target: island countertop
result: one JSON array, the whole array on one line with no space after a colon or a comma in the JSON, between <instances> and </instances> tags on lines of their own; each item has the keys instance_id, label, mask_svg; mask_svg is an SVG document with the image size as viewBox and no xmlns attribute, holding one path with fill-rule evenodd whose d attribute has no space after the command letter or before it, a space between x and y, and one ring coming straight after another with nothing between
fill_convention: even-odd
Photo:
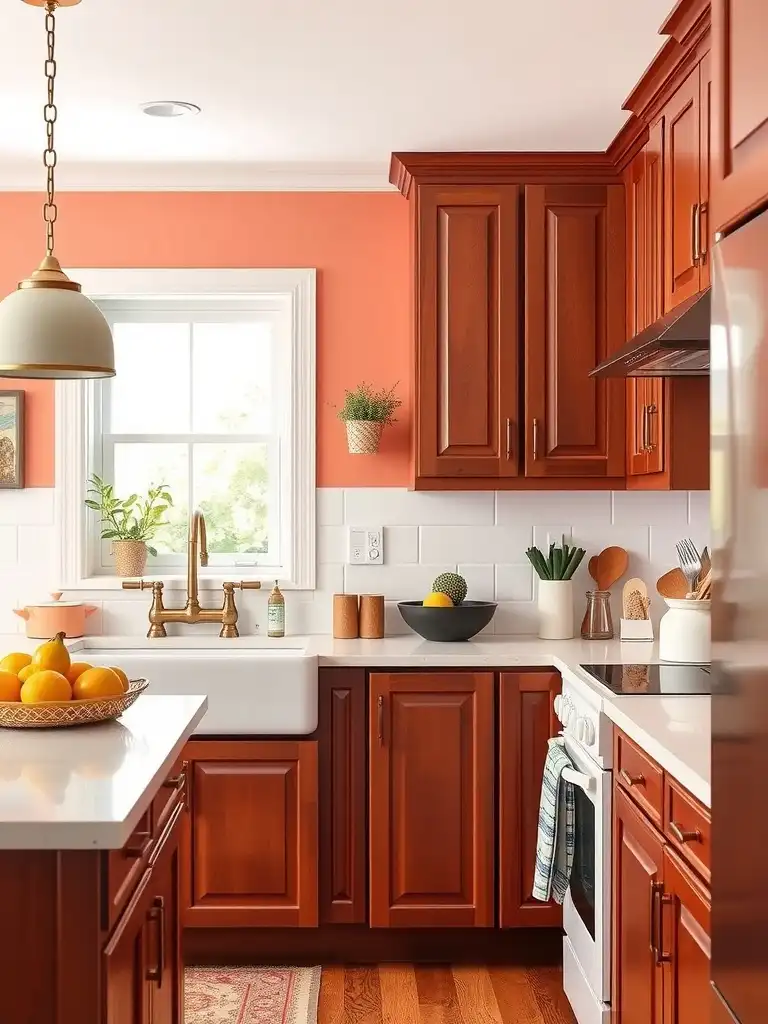
<instances>
[{"instance_id":1,"label":"island countertop","mask_svg":"<svg viewBox=\"0 0 768 1024\"><path fill-rule=\"evenodd\" d=\"M205 714L208 698L201 696L156 696L145 694L117 720L90 726L57 729L0 731L0 849L31 850L120 849L125 845L158 789L169 775L186 742Z\"/></svg>"}]
</instances>

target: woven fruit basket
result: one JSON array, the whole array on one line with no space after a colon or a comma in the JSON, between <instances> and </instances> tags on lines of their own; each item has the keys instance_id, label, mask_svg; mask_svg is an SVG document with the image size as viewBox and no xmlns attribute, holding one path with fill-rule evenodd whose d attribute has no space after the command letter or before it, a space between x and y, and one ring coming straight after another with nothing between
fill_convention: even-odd
<instances>
[{"instance_id":1,"label":"woven fruit basket","mask_svg":"<svg viewBox=\"0 0 768 1024\"><path fill-rule=\"evenodd\" d=\"M92 724L117 718L125 712L149 685L146 679L130 680L128 691L118 696L56 702L43 702L32 704L25 704L18 702L0 702L0 727L11 728L58 728Z\"/></svg>"}]
</instances>

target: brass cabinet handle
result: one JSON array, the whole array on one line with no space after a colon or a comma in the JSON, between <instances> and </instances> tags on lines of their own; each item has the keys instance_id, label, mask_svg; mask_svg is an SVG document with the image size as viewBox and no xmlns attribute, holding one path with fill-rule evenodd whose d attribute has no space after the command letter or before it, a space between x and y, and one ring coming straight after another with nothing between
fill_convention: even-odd
<instances>
[{"instance_id":1,"label":"brass cabinet handle","mask_svg":"<svg viewBox=\"0 0 768 1024\"><path fill-rule=\"evenodd\" d=\"M700 262L705 263L708 255L707 232L702 229L702 216L706 214L708 219L708 202L700 204L698 218L699 225L698 232L698 239Z\"/></svg>"},{"instance_id":2,"label":"brass cabinet handle","mask_svg":"<svg viewBox=\"0 0 768 1024\"><path fill-rule=\"evenodd\" d=\"M140 859L144 857L152 845L153 840L151 832L140 832L134 834L130 843L124 849L125 856L134 859Z\"/></svg>"},{"instance_id":3,"label":"brass cabinet handle","mask_svg":"<svg viewBox=\"0 0 768 1024\"><path fill-rule=\"evenodd\" d=\"M652 451L657 447L657 443L654 440L653 421L652 417L657 414L657 408L655 402L647 406L648 430L648 451Z\"/></svg>"},{"instance_id":4,"label":"brass cabinet handle","mask_svg":"<svg viewBox=\"0 0 768 1024\"><path fill-rule=\"evenodd\" d=\"M151 908L148 913L148 921L157 923L157 961L155 967L147 967L146 974L146 980L157 982L158 988L162 987L163 976L165 972L166 953L165 948L165 902L163 897L156 897Z\"/></svg>"},{"instance_id":5,"label":"brass cabinet handle","mask_svg":"<svg viewBox=\"0 0 768 1024\"><path fill-rule=\"evenodd\" d=\"M697 203L692 205L691 214L692 238L692 264L696 267L699 263L699 204Z\"/></svg>"},{"instance_id":6,"label":"brass cabinet handle","mask_svg":"<svg viewBox=\"0 0 768 1024\"><path fill-rule=\"evenodd\" d=\"M641 447L640 448L639 453L644 453L648 451L648 406L643 404L642 411Z\"/></svg>"},{"instance_id":7,"label":"brass cabinet handle","mask_svg":"<svg viewBox=\"0 0 768 1024\"><path fill-rule=\"evenodd\" d=\"M652 883L651 890L652 907L651 912L651 948L655 955L655 966L660 966L664 963L671 962L672 958L671 954L665 953L664 948L663 907L672 903L673 898L670 894L665 894L663 884L659 883Z\"/></svg>"},{"instance_id":8,"label":"brass cabinet handle","mask_svg":"<svg viewBox=\"0 0 768 1024\"><path fill-rule=\"evenodd\" d=\"M620 776L624 783L629 787L645 785L645 778L642 774L634 775L629 774L625 769L621 769Z\"/></svg>"},{"instance_id":9,"label":"brass cabinet handle","mask_svg":"<svg viewBox=\"0 0 768 1024\"><path fill-rule=\"evenodd\" d=\"M170 777L164 782L164 787L178 791L183 789L186 785L188 762L183 760L180 773L176 776Z\"/></svg>"},{"instance_id":10,"label":"brass cabinet handle","mask_svg":"<svg viewBox=\"0 0 768 1024\"><path fill-rule=\"evenodd\" d=\"M538 458L538 426L539 422L537 418L533 418L532 431L533 459L535 462Z\"/></svg>"},{"instance_id":11,"label":"brass cabinet handle","mask_svg":"<svg viewBox=\"0 0 768 1024\"><path fill-rule=\"evenodd\" d=\"M512 455L512 422L509 416L506 420L506 459L511 461Z\"/></svg>"},{"instance_id":12,"label":"brass cabinet handle","mask_svg":"<svg viewBox=\"0 0 768 1024\"><path fill-rule=\"evenodd\" d=\"M701 842L702 836L700 829L686 830L682 829L676 821L670 821L669 827L672 834L679 843L684 844L691 842Z\"/></svg>"},{"instance_id":13,"label":"brass cabinet handle","mask_svg":"<svg viewBox=\"0 0 768 1024\"><path fill-rule=\"evenodd\" d=\"M384 700L383 695L379 695L377 699L377 735L379 744L383 746L384 716Z\"/></svg>"}]
</instances>

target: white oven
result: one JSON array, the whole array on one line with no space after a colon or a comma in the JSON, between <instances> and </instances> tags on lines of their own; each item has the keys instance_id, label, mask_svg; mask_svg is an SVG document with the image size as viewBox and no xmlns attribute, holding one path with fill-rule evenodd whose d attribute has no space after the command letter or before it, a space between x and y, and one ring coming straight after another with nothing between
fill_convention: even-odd
<instances>
[{"instance_id":1,"label":"white oven","mask_svg":"<svg viewBox=\"0 0 768 1024\"><path fill-rule=\"evenodd\" d=\"M564 941L564 989L579 1024L609 1024L611 988L611 855L612 773L607 767L610 763L610 733L606 736L600 698L593 693L587 696L564 677L563 696L556 703L556 713L562 725L566 749L576 769L566 777L574 783L576 832L574 858L569 888L563 905Z\"/></svg>"}]
</instances>

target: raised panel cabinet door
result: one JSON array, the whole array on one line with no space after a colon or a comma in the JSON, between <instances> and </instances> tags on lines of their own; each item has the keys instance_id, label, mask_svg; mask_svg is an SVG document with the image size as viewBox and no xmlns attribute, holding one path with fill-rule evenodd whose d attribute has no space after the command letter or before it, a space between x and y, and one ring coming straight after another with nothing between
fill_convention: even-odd
<instances>
[{"instance_id":1,"label":"raised panel cabinet door","mask_svg":"<svg viewBox=\"0 0 768 1024\"><path fill-rule=\"evenodd\" d=\"M713 231L730 227L760 206L768 197L768 64L765 59L765 42L768 37L768 4L763 0L713 0L712 7L712 185Z\"/></svg>"},{"instance_id":2,"label":"raised panel cabinet door","mask_svg":"<svg viewBox=\"0 0 768 1024\"><path fill-rule=\"evenodd\" d=\"M494 920L494 679L492 672L372 674L369 681L370 761L370 926L375 927L454 927L493 926Z\"/></svg>"},{"instance_id":3,"label":"raised panel cabinet door","mask_svg":"<svg viewBox=\"0 0 768 1024\"><path fill-rule=\"evenodd\" d=\"M645 307L646 326L652 324L664 314L664 121L663 116L650 129L649 140L645 147L646 161L645 185L646 189L646 268ZM645 385L647 452L646 474L662 474L665 467L666 422L665 407L665 387L663 378L646 378Z\"/></svg>"},{"instance_id":4,"label":"raised panel cabinet door","mask_svg":"<svg viewBox=\"0 0 768 1024\"><path fill-rule=\"evenodd\" d=\"M151 888L151 899L146 926L148 954L147 976L149 984L151 1024L184 1024L183 987L184 964L182 959L179 897L180 891L180 872L179 829L175 821L169 825L163 844L152 869ZM175 816L185 812L182 806Z\"/></svg>"},{"instance_id":5,"label":"raised panel cabinet door","mask_svg":"<svg viewBox=\"0 0 768 1024\"><path fill-rule=\"evenodd\" d=\"M317 745L315 741L194 741L186 747L192 770L190 793L190 839L189 904L182 913L185 926L220 927L257 927L316 926L318 919L318 806Z\"/></svg>"},{"instance_id":6,"label":"raised panel cabinet door","mask_svg":"<svg viewBox=\"0 0 768 1024\"><path fill-rule=\"evenodd\" d=\"M562 922L562 908L553 902L545 904L532 899L538 827L538 819L544 763L547 755L549 738L557 734L559 727L553 708L554 696L561 691L562 679L556 671L503 672L500 678L499 729L499 783L498 804L499 826L499 922L501 927L560 927Z\"/></svg>"},{"instance_id":7,"label":"raised panel cabinet door","mask_svg":"<svg viewBox=\"0 0 768 1024\"><path fill-rule=\"evenodd\" d=\"M618 1024L663 1024L663 978L662 961L656 945L663 890L663 840L617 784L614 788L613 843L613 944L612 1019Z\"/></svg>"},{"instance_id":8,"label":"raised panel cabinet door","mask_svg":"<svg viewBox=\"0 0 768 1024\"><path fill-rule=\"evenodd\" d=\"M320 922L324 924L361 924L366 922L366 816L367 794L366 765L366 678L364 669L346 668L321 668L319 679L319 792L320 836L319 858L320 872Z\"/></svg>"},{"instance_id":9,"label":"raised panel cabinet door","mask_svg":"<svg viewBox=\"0 0 768 1024\"><path fill-rule=\"evenodd\" d=\"M623 185L538 185L526 187L525 290L525 473L527 477L625 477L625 381L590 378L589 372L611 352L625 343L626 302L625 287L625 190Z\"/></svg>"},{"instance_id":10,"label":"raised panel cabinet door","mask_svg":"<svg viewBox=\"0 0 768 1024\"><path fill-rule=\"evenodd\" d=\"M149 975L150 964L149 937L147 923L153 896L151 885L152 873L150 869L145 871L129 903L118 922L104 950L103 967L105 1010L105 1024L152 1024Z\"/></svg>"},{"instance_id":11,"label":"raised panel cabinet door","mask_svg":"<svg viewBox=\"0 0 768 1024\"><path fill-rule=\"evenodd\" d=\"M710 971L711 955L710 894L671 848L665 847L664 852L664 888L669 903L664 905L661 938L664 944L665 966L665 1024L698 1024L709 1019L711 1000Z\"/></svg>"},{"instance_id":12,"label":"raised panel cabinet door","mask_svg":"<svg viewBox=\"0 0 768 1024\"><path fill-rule=\"evenodd\" d=\"M635 156L625 173L627 196L626 212L627 226L627 338L631 339L647 326L647 298L646 291L648 279L647 198L647 155L644 149ZM630 377L627 381L626 408L627 456L626 470L628 475L635 476L646 473L648 461L646 379Z\"/></svg>"},{"instance_id":13,"label":"raised panel cabinet door","mask_svg":"<svg viewBox=\"0 0 768 1024\"><path fill-rule=\"evenodd\" d=\"M711 169L712 92L711 56L708 52L699 64L700 74L700 169L699 252L700 290L707 288L711 282L711 272L712 222L710 213Z\"/></svg>"},{"instance_id":14,"label":"raised panel cabinet door","mask_svg":"<svg viewBox=\"0 0 768 1024\"><path fill-rule=\"evenodd\" d=\"M665 258L665 311L700 291L699 253L700 211L700 71L698 66L690 72L664 109L664 144L665 164L664 168Z\"/></svg>"},{"instance_id":15,"label":"raised panel cabinet door","mask_svg":"<svg viewBox=\"0 0 768 1024\"><path fill-rule=\"evenodd\" d=\"M517 476L519 460L518 381L518 276L518 185L505 186L419 187L417 205L417 271L416 452L416 475L422 477Z\"/></svg>"}]
</instances>

